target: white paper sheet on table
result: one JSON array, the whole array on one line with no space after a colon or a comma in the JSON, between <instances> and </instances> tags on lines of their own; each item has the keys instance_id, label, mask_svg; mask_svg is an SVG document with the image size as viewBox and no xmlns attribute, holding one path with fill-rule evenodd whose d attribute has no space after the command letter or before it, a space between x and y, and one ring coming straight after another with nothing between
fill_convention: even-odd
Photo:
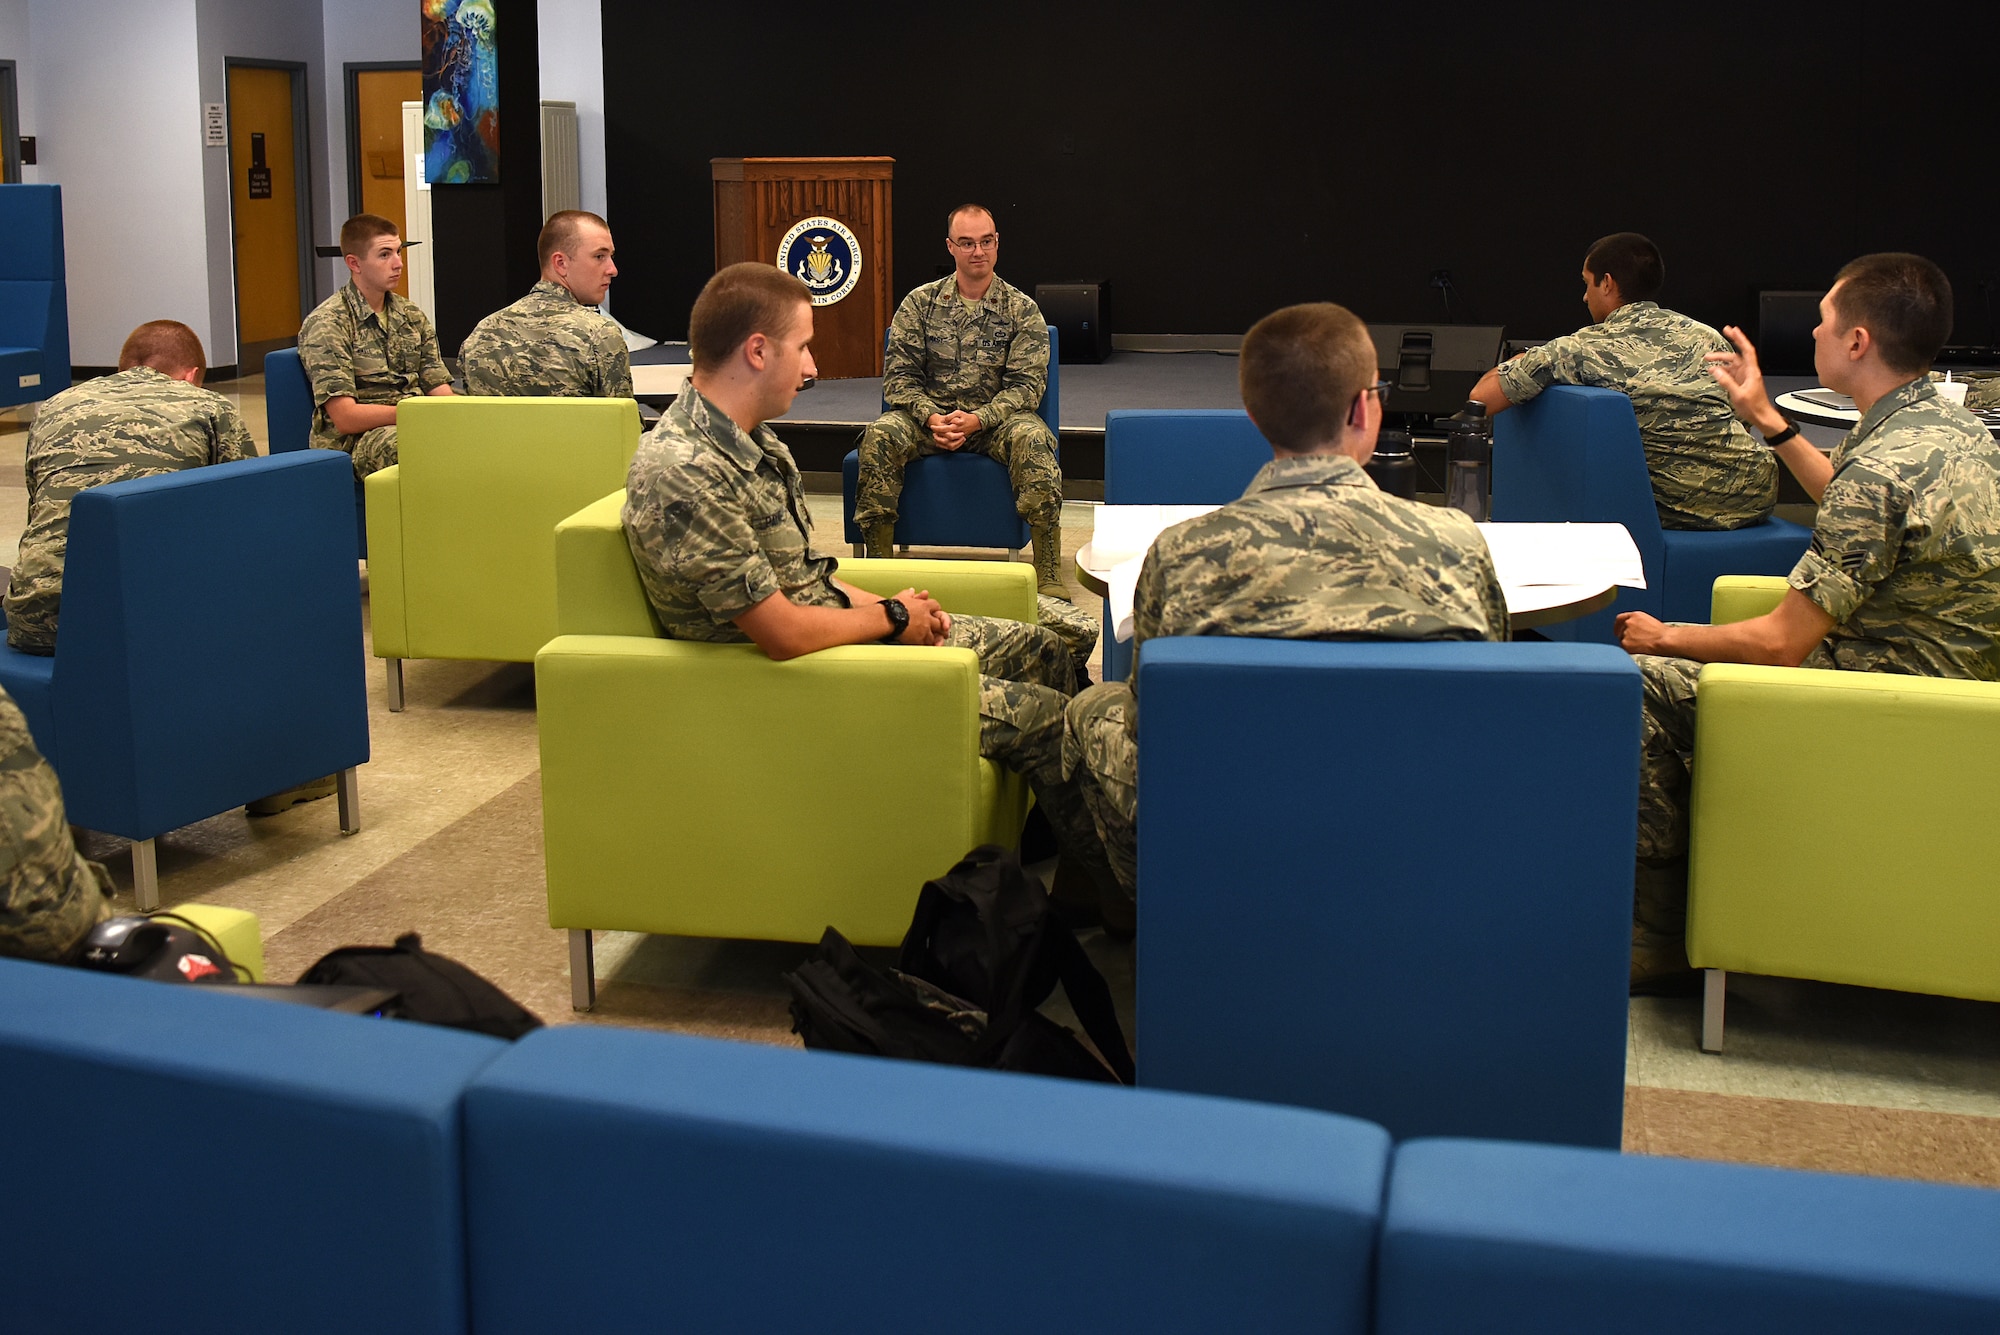
<instances>
[{"instance_id":1,"label":"white paper sheet on table","mask_svg":"<svg viewBox=\"0 0 2000 1335\"><path fill-rule=\"evenodd\" d=\"M1481 523L1479 527L1488 544L1502 586L1554 585L1646 587L1641 555L1625 526L1613 523Z\"/></svg>"},{"instance_id":2,"label":"white paper sheet on table","mask_svg":"<svg viewBox=\"0 0 2000 1335\"><path fill-rule=\"evenodd\" d=\"M1168 527L1216 510L1218 505L1106 505L1098 507L1091 542L1093 553L1100 566L1117 566L1129 560L1142 559L1160 533Z\"/></svg>"}]
</instances>

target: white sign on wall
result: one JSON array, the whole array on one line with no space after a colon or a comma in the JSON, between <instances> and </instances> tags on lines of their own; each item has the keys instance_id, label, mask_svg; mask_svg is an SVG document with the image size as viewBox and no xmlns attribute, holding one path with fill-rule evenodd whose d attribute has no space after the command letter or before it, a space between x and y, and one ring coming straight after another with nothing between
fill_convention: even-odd
<instances>
[{"instance_id":1,"label":"white sign on wall","mask_svg":"<svg viewBox=\"0 0 2000 1335\"><path fill-rule=\"evenodd\" d=\"M203 105L204 145L212 147L217 146L227 146L226 108L223 103L210 103Z\"/></svg>"}]
</instances>

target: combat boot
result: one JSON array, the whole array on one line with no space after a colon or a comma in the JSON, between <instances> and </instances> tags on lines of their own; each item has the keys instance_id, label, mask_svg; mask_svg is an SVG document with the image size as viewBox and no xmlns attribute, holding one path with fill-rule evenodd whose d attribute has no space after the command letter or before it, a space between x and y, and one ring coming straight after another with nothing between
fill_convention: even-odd
<instances>
[{"instance_id":1,"label":"combat boot","mask_svg":"<svg viewBox=\"0 0 2000 1335\"><path fill-rule=\"evenodd\" d=\"M1033 560L1040 594L1071 602L1071 595L1063 580L1061 568L1061 532L1059 522L1032 526L1031 531Z\"/></svg>"},{"instance_id":2,"label":"combat boot","mask_svg":"<svg viewBox=\"0 0 2000 1335\"><path fill-rule=\"evenodd\" d=\"M866 556L872 559L887 559L893 555L894 524L890 523L880 523L866 527L863 531L863 537Z\"/></svg>"},{"instance_id":3,"label":"combat boot","mask_svg":"<svg viewBox=\"0 0 2000 1335\"><path fill-rule=\"evenodd\" d=\"M1636 865L1629 983L1631 995L1684 995L1694 991L1700 976L1691 966L1685 950L1685 931L1687 863L1684 856L1661 863L1640 862Z\"/></svg>"}]
</instances>

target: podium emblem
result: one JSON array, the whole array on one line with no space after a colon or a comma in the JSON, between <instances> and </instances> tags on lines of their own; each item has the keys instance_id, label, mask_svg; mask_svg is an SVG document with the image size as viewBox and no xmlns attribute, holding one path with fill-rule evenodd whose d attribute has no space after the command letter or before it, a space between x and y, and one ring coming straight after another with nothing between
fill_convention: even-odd
<instances>
[{"instance_id":1,"label":"podium emblem","mask_svg":"<svg viewBox=\"0 0 2000 1335\"><path fill-rule=\"evenodd\" d=\"M862 266L861 247L854 233L838 220L819 215L801 220L786 233L777 249L776 266L806 283L814 307L836 304L850 294L858 283Z\"/></svg>"}]
</instances>

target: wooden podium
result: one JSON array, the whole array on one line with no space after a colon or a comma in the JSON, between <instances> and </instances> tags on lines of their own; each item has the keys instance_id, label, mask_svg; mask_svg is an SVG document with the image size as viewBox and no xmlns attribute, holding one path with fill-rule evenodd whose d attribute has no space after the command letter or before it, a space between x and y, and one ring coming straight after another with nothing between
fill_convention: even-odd
<instances>
[{"instance_id":1,"label":"wooden podium","mask_svg":"<svg viewBox=\"0 0 2000 1335\"><path fill-rule=\"evenodd\" d=\"M815 292L813 357L822 379L880 376L884 333L892 314L892 157L821 157L817 158L712 158L716 268L747 260L776 263L785 248L787 270L801 276Z\"/></svg>"}]
</instances>

